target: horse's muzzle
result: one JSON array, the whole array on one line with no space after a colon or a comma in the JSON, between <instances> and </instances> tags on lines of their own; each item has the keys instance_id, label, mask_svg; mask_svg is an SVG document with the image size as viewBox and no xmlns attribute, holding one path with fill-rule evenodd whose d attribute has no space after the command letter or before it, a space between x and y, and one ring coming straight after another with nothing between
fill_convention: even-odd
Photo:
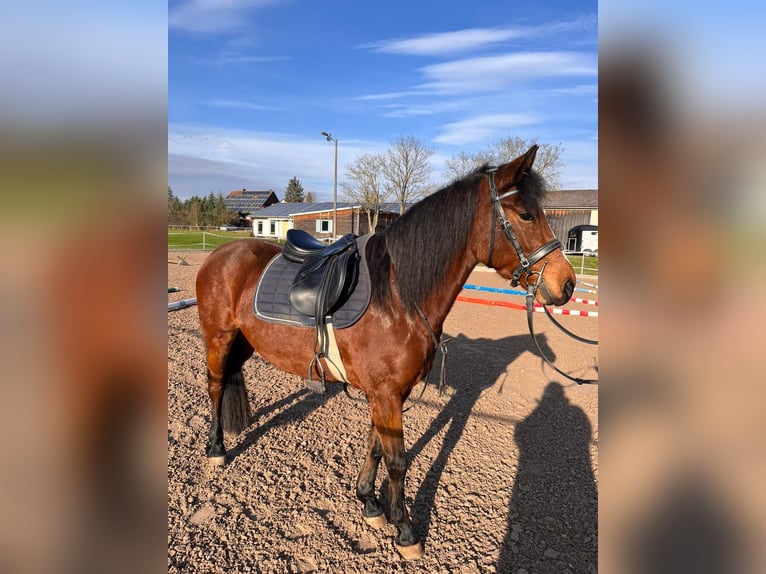
<instances>
[{"instance_id":1,"label":"horse's muzzle","mask_svg":"<svg viewBox=\"0 0 766 574\"><path fill-rule=\"evenodd\" d=\"M571 297L574 291L575 285L571 279L567 278L561 288L561 295L556 297L551 294L545 282L543 281L538 289L538 293L542 299L540 302L546 305L554 305L558 306L567 303Z\"/></svg>"}]
</instances>

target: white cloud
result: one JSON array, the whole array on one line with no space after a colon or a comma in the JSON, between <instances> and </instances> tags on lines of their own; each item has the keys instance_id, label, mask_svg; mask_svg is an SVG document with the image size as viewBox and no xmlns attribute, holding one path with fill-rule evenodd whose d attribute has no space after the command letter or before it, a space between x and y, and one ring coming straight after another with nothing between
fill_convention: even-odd
<instances>
[{"instance_id":1,"label":"white cloud","mask_svg":"<svg viewBox=\"0 0 766 574\"><path fill-rule=\"evenodd\" d=\"M502 29L484 28L474 28L449 32L429 34L407 39L385 41L365 46L373 48L377 52L414 55L436 55L459 52L479 48L526 35L523 29L509 28Z\"/></svg>"},{"instance_id":2,"label":"white cloud","mask_svg":"<svg viewBox=\"0 0 766 574\"><path fill-rule=\"evenodd\" d=\"M217 108L247 109L251 110L270 111L282 111L284 108L259 104L244 100L212 99L205 102L206 106Z\"/></svg>"},{"instance_id":3,"label":"white cloud","mask_svg":"<svg viewBox=\"0 0 766 574\"><path fill-rule=\"evenodd\" d=\"M430 93L425 91L407 90L409 91L393 92L363 95L352 98L352 100L361 101L371 101L384 100L397 99L414 96L428 95Z\"/></svg>"},{"instance_id":4,"label":"white cloud","mask_svg":"<svg viewBox=\"0 0 766 574\"><path fill-rule=\"evenodd\" d=\"M221 55L206 59L199 60L205 62L209 62L217 64L256 64L290 60L291 58L287 56L262 56L242 54L221 54Z\"/></svg>"},{"instance_id":5,"label":"white cloud","mask_svg":"<svg viewBox=\"0 0 766 574\"><path fill-rule=\"evenodd\" d=\"M377 52L412 55L440 55L475 50L516 39L525 38L547 36L573 30L583 31L589 28L595 29L596 15L585 15L577 19L534 26L499 27L489 28L471 28L447 32L424 34L410 38L383 41L364 45L363 48L370 48Z\"/></svg>"},{"instance_id":6,"label":"white cloud","mask_svg":"<svg viewBox=\"0 0 766 574\"><path fill-rule=\"evenodd\" d=\"M592 189L598 187L598 141L597 134L583 139L561 141L563 151L562 158L564 165L561 176L561 189Z\"/></svg>"},{"instance_id":7,"label":"white cloud","mask_svg":"<svg viewBox=\"0 0 766 574\"><path fill-rule=\"evenodd\" d=\"M256 9L279 3L282 0L182 0L169 3L168 18L168 28L183 30L190 32L225 32L240 28L246 24L248 13Z\"/></svg>"},{"instance_id":8,"label":"white cloud","mask_svg":"<svg viewBox=\"0 0 766 574\"><path fill-rule=\"evenodd\" d=\"M182 198L206 195L212 191L225 193L235 189L274 189L281 198L290 178L297 176L307 191L312 191L320 201L330 201L332 197L334 147L317 134L316 138L303 135L229 130L202 126L170 125L168 141L168 180L176 195ZM438 184L447 177L442 173L444 161L455 153L452 145L488 142L507 135L509 129L538 123L535 117L512 114L495 114L481 116L445 126L435 143L447 144L444 148L435 147L436 154L431 158L433 184ZM596 135L585 139L563 141L565 167L561 179L564 188L592 188L597 185L598 143ZM379 153L391 146L389 141L357 141L340 141L338 164L339 181L343 180L347 165L363 153Z\"/></svg>"},{"instance_id":9,"label":"white cloud","mask_svg":"<svg viewBox=\"0 0 766 574\"><path fill-rule=\"evenodd\" d=\"M463 59L427 66L420 69L428 82L417 87L444 93L454 93L499 90L517 85L529 79L574 76L597 76L597 57L595 53L570 52L519 52L492 56Z\"/></svg>"},{"instance_id":10,"label":"white cloud","mask_svg":"<svg viewBox=\"0 0 766 574\"><path fill-rule=\"evenodd\" d=\"M594 83L592 84L582 84L566 87L552 89L550 93L575 96L597 96L598 92L598 84Z\"/></svg>"},{"instance_id":11,"label":"white cloud","mask_svg":"<svg viewBox=\"0 0 766 574\"><path fill-rule=\"evenodd\" d=\"M507 134L507 130L538 123L538 118L532 115L520 114L489 114L475 117L443 126L440 134L434 138L434 142L453 145L462 145L489 140Z\"/></svg>"},{"instance_id":12,"label":"white cloud","mask_svg":"<svg viewBox=\"0 0 766 574\"><path fill-rule=\"evenodd\" d=\"M207 195L211 190L220 191L222 186L229 190L242 188L275 189L280 197L290 178L297 176L307 191L312 191L320 198L332 198L334 147L318 134L310 138L303 135L223 129L203 126L170 125L168 135L168 171L169 183L179 197L188 197L192 195ZM339 141L338 176L342 181L346 165L364 153L378 153L387 148L388 142L344 141Z\"/></svg>"},{"instance_id":13,"label":"white cloud","mask_svg":"<svg viewBox=\"0 0 766 574\"><path fill-rule=\"evenodd\" d=\"M389 110L383 113L383 117L394 118L399 118L430 115L454 111L459 111L467 106L463 101L451 100L453 101L436 102L432 102L421 104L412 104L394 103L384 106L384 109Z\"/></svg>"}]
</instances>

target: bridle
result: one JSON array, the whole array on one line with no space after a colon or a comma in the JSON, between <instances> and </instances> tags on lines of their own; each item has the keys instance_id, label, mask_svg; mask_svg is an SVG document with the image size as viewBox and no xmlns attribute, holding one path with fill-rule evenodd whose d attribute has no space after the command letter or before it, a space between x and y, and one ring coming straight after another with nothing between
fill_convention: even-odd
<instances>
[{"instance_id":1,"label":"bridle","mask_svg":"<svg viewBox=\"0 0 766 574\"><path fill-rule=\"evenodd\" d=\"M573 377L557 368L542 350L534 334L533 320L534 302L537 290L542 283L542 276L547 262L544 262L541 271L535 271L530 268L556 249L563 249L561 242L557 239L551 240L537 249L527 257L525 256L516 236L511 223L505 216L501 201L506 198L518 193L518 188L499 195L497 189L495 181L495 173L498 168L494 167L487 170L491 202L493 206L492 213L492 221L487 266L492 268L495 232L498 222L504 234L515 250L520 262L512 273L511 285L515 287L523 275L527 274L527 287L526 302L527 320L530 333L540 355L555 371L578 384L589 384L598 383L597 379L585 379ZM544 305L545 313L552 322L563 332L581 342L588 344L597 344L597 341L582 338L568 330L555 320L549 310ZM535 281L530 280L533 275L537 276Z\"/></svg>"},{"instance_id":2,"label":"bridle","mask_svg":"<svg viewBox=\"0 0 766 574\"><path fill-rule=\"evenodd\" d=\"M516 236L511 223L505 216L501 201L506 198L518 193L518 188L498 196L495 180L495 173L498 168L494 167L487 171L489 183L490 198L493 206L492 213L492 221L487 266L492 268L495 232L499 220L501 228L504 234L515 250L520 262L512 273L511 286L517 286L522 275L538 274L531 270L531 266L545 257L554 250L563 248L561 242L557 239L551 240L537 249L527 257L524 253Z\"/></svg>"}]
</instances>

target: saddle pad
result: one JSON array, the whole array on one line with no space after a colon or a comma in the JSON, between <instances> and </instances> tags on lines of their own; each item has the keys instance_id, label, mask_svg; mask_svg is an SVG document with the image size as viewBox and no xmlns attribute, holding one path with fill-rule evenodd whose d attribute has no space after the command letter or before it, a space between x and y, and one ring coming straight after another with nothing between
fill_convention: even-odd
<instances>
[{"instance_id":1,"label":"saddle pad","mask_svg":"<svg viewBox=\"0 0 766 574\"><path fill-rule=\"evenodd\" d=\"M268 263L258 282L254 300L254 311L257 317L266 321L294 326L312 328L316 327L314 318L301 314L292 307L289 300L289 290L302 265L301 263L292 263L279 254ZM335 329L342 329L355 324L364 313L369 304L371 293L370 277L366 259L366 245L371 235L369 234L356 239L360 260L359 275L356 287L348 299L332 316L332 322Z\"/></svg>"}]
</instances>

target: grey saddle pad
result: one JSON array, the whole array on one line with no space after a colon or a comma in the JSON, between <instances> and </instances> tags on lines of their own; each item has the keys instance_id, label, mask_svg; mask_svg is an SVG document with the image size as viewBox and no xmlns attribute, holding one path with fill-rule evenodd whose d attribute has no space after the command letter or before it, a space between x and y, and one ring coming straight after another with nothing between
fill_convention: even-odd
<instances>
[{"instance_id":1,"label":"grey saddle pad","mask_svg":"<svg viewBox=\"0 0 766 574\"><path fill-rule=\"evenodd\" d=\"M302 263L292 263L279 254L268 263L258 282L254 302L254 311L257 317L266 321L294 326L315 328L315 319L301 314L290 305L288 293L293 281L302 267ZM356 323L366 310L369 304L371 293L370 280L366 257L366 245L371 235L369 234L356 239L360 260L359 275L356 287L349 298L332 316L333 328L340 329L348 327Z\"/></svg>"}]
</instances>

